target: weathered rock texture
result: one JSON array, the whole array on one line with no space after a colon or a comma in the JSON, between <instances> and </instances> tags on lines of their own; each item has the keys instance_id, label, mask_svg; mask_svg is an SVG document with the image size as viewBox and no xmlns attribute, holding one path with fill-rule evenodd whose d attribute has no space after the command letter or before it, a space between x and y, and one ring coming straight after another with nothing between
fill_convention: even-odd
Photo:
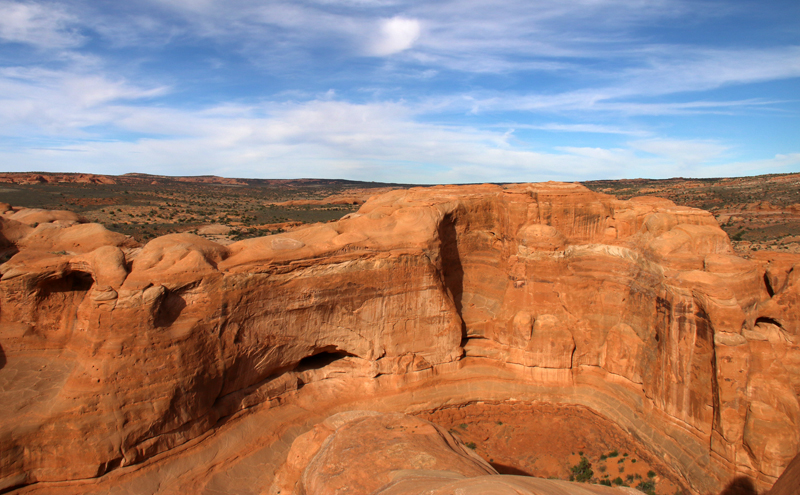
<instances>
[{"instance_id":1,"label":"weathered rock texture","mask_svg":"<svg viewBox=\"0 0 800 495\"><path fill-rule=\"evenodd\" d=\"M333 495L339 493L351 493L385 495L451 494L472 495L624 495L628 490L527 477L501 475L485 461L446 431L429 422L398 413L390 414L362 411L353 411L332 416L295 440L288 455L287 463L279 470L271 494Z\"/></svg>"},{"instance_id":2,"label":"weathered rock texture","mask_svg":"<svg viewBox=\"0 0 800 495\"><path fill-rule=\"evenodd\" d=\"M734 256L728 239L709 213L649 197L622 201L570 184L420 188L372 197L357 213L336 222L223 246L187 233L160 237L139 248L123 236L63 214L29 216L10 209L0 219L0 249L11 258L0 267L0 489L39 483L26 489L86 493L129 482L128 493L219 493L233 480L215 475L217 469L254 477L251 459L265 473L247 486L253 494L268 490L293 438L335 412L356 409L407 412L474 400L538 400L585 406L619 425L685 478L699 494L716 491L735 476L750 476L759 488L769 488L800 449L800 345L800 258L786 255L747 260ZM241 441L238 451L219 437L226 434ZM196 460L181 465L179 455Z\"/></svg>"}]
</instances>

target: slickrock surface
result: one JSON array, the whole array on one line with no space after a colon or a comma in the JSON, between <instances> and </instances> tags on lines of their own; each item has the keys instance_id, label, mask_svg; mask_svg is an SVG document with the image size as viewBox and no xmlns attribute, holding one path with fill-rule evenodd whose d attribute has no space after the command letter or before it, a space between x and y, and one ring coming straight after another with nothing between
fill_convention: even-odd
<instances>
[{"instance_id":1,"label":"slickrock surface","mask_svg":"<svg viewBox=\"0 0 800 495\"><path fill-rule=\"evenodd\" d=\"M24 211L7 210L0 220L0 329L0 486L29 493L269 493L295 439L334 413L357 410L407 413L474 401L539 401L585 407L618 425L677 473L697 493L717 493L736 476L749 477L760 490L769 488L800 449L800 319L800 257L781 253L747 261L734 255L728 238L709 213L651 197L620 201L573 184L549 183L532 185L441 187L395 191L370 199L359 211L339 221L224 246L190 234L165 235L139 247L127 237L58 213L26 223Z\"/></svg>"},{"instance_id":2,"label":"slickrock surface","mask_svg":"<svg viewBox=\"0 0 800 495\"><path fill-rule=\"evenodd\" d=\"M385 414L363 411L353 411L332 416L295 440L289 453L287 462L279 471L270 494L302 493L309 495L324 495L340 493L357 493L383 495L451 494L472 495L624 495L628 490L526 477L501 475L463 444L441 428L429 422L401 414Z\"/></svg>"}]
</instances>

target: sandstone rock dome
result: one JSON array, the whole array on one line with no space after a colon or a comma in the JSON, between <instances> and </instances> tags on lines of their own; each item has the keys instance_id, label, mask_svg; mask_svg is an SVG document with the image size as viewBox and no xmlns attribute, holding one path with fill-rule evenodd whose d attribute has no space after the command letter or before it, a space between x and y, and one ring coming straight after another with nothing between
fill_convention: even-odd
<instances>
[{"instance_id":1,"label":"sandstone rock dome","mask_svg":"<svg viewBox=\"0 0 800 495\"><path fill-rule=\"evenodd\" d=\"M167 235L139 247L123 236L70 216L6 210L0 221L0 323L0 490L37 493L273 493L289 466L292 443L336 413L361 410L388 413L416 413L470 402L580 405L615 424L652 453L695 494L717 493L734 478L746 477L761 491L770 487L800 450L800 312L800 256L763 255L754 261L735 256L728 239L709 213L649 197L620 201L573 184L537 184L418 188L379 195L340 221L223 246L189 234ZM564 484L564 493L587 493L587 486Z\"/></svg>"}]
</instances>

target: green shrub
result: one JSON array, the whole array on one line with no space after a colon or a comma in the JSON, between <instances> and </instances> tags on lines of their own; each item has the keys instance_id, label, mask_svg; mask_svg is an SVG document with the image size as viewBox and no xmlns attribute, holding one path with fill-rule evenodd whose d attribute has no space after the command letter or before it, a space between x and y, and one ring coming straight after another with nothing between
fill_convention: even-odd
<instances>
[{"instance_id":1,"label":"green shrub","mask_svg":"<svg viewBox=\"0 0 800 495\"><path fill-rule=\"evenodd\" d=\"M589 462L587 458L582 455L580 462L571 468L572 475L570 477L570 481L587 482L593 477L594 473Z\"/></svg>"},{"instance_id":2,"label":"green shrub","mask_svg":"<svg viewBox=\"0 0 800 495\"><path fill-rule=\"evenodd\" d=\"M655 495L655 482L651 480L652 481L644 481L639 483L635 488L649 495Z\"/></svg>"}]
</instances>

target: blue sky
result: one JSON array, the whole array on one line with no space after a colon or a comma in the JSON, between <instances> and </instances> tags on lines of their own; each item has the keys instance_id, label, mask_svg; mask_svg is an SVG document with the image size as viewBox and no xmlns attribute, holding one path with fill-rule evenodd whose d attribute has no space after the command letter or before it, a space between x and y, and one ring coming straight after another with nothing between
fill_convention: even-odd
<instances>
[{"instance_id":1,"label":"blue sky","mask_svg":"<svg viewBox=\"0 0 800 495\"><path fill-rule=\"evenodd\" d=\"M422 183L441 183L733 176L800 171L800 5L799 1L563 0L488 1L322 0L274 1L232 0L0 1L0 171L56 171L278 178L315 177Z\"/></svg>"}]
</instances>

